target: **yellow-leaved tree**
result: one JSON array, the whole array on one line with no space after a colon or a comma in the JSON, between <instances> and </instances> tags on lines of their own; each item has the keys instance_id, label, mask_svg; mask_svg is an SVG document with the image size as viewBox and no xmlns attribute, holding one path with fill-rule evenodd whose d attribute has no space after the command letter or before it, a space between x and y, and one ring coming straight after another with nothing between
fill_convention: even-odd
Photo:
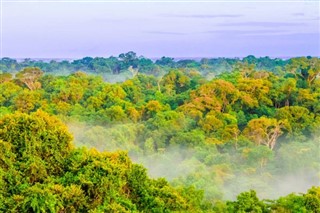
<instances>
[{"instance_id":1,"label":"yellow-leaved tree","mask_svg":"<svg viewBox=\"0 0 320 213\"><path fill-rule=\"evenodd\" d=\"M246 128L244 129L243 134L250 139L256 143L260 145L265 145L272 150L273 150L276 144L278 138L283 134L283 130L286 129L290 129L290 127L287 121L285 120L279 120L272 118L261 117L256 119L252 119L248 124Z\"/></svg>"},{"instance_id":2,"label":"yellow-leaved tree","mask_svg":"<svg viewBox=\"0 0 320 213\"><path fill-rule=\"evenodd\" d=\"M26 67L18 73L16 74L16 78L22 82L31 90L35 90L41 88L41 83L37 80L43 75L43 71L40 68L36 67Z\"/></svg>"}]
</instances>

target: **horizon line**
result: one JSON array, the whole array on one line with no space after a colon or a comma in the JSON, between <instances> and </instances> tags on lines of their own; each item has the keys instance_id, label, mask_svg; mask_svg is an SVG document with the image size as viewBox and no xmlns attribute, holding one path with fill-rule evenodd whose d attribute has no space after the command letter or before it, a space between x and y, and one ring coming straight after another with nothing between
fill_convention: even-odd
<instances>
[{"instance_id":1,"label":"horizon line","mask_svg":"<svg viewBox=\"0 0 320 213\"><path fill-rule=\"evenodd\" d=\"M320 55L316 56L317 55L305 55L285 56L267 56L269 55L261 56L257 56L253 54L248 54L250 55L242 56L165 56L167 55L159 56L151 56L137 55L137 58L144 57L142 58L153 59L160 59L163 57L165 57L177 59L207 59L224 58L228 58L232 59L239 58L244 58L249 56L253 56L256 58L261 58L268 57L272 59L280 58L281 59L288 58L307 57L313 57L320 58ZM111 55L109 56L94 56L86 55L88 56L74 57L22 57L4 56L0 58L1 61L3 58L18 59L16 60L27 59L39 60L43 59L45 60L54 59L64 59L73 60L82 59L87 57L94 58L105 58L114 57L118 58L118 56Z\"/></svg>"}]
</instances>

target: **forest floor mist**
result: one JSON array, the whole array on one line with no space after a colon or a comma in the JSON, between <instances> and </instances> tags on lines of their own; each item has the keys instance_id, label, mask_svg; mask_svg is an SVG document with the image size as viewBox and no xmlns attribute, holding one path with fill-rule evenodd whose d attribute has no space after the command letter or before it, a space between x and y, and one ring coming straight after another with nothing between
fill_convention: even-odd
<instances>
[{"instance_id":1,"label":"forest floor mist","mask_svg":"<svg viewBox=\"0 0 320 213\"><path fill-rule=\"evenodd\" d=\"M305 161L312 162L314 165L307 168L302 164L292 168L292 164L283 161L282 158L276 158L269 163L263 168L259 168L259 164L242 165L244 162L241 155L226 150L221 154L214 148L210 157L209 153L213 146L209 146L206 158L212 160L221 158L228 160L223 160L219 163L209 163L202 160L203 150L196 148L182 148L177 146L173 146L156 152L148 152L139 144L136 141L139 135L139 124L127 123L129 124L121 124L108 127L89 125L80 122L68 121L67 124L69 130L74 136L74 143L77 147L84 146L90 148L94 148L100 151L127 151L133 162L141 164L148 169L148 174L154 178L164 177L174 185L192 185L199 189L203 190L207 198L214 200L234 200L239 193L252 189L256 191L259 197L265 199L274 199L292 193L304 193L312 186L320 186L320 161L317 151L318 142L312 144L313 151ZM295 158L295 152L289 149L283 149L281 155L289 157L288 161Z\"/></svg>"}]
</instances>

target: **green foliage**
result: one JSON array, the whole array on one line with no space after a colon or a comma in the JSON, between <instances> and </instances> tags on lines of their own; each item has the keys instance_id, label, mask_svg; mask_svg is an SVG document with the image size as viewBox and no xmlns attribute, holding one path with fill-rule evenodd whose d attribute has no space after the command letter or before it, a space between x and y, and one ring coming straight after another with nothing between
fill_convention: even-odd
<instances>
[{"instance_id":1,"label":"green foliage","mask_svg":"<svg viewBox=\"0 0 320 213\"><path fill-rule=\"evenodd\" d=\"M262 201L261 202L257 196L255 191L253 190L248 191L250 192L244 192L237 196L237 200L233 202L227 202L227 206L228 212L236 212L243 213L247 212L256 213L261 213L266 212L266 206Z\"/></svg>"},{"instance_id":2,"label":"green foliage","mask_svg":"<svg viewBox=\"0 0 320 213\"><path fill-rule=\"evenodd\" d=\"M137 212L273 212L318 212L318 188L304 195L293 194L273 201L259 200L254 191L241 193L236 201L222 202L223 199L234 199L236 194L254 188L260 196L266 197L276 194L285 178L304 172L314 186L319 182L319 152L320 104L319 59L310 57L295 58L287 60L264 58L249 56L242 59L229 59L225 58L177 61L171 58L163 57L155 62L129 51L116 57L103 58L99 57L94 58L88 57L70 62L44 62L27 59L21 62L8 58L1 58L0 91L0 187L0 211L9 209L13 212ZM148 169L149 174L154 177L166 176L175 188L163 179L148 179L147 172L143 167L131 163L127 154L118 150L124 150L137 162L142 162ZM63 120L74 135L75 146L94 148L100 150L74 149L71 144L72 137L61 122L50 115L56 115ZM108 83L104 80L109 80L117 83ZM107 150L115 153L100 152Z\"/></svg>"},{"instance_id":3,"label":"green foliage","mask_svg":"<svg viewBox=\"0 0 320 213\"><path fill-rule=\"evenodd\" d=\"M158 212L187 211L192 210L199 211L201 206L191 206L190 203L198 203L202 201L201 194L195 198L181 192L185 189L178 190L169 185L164 179L149 179L145 169L141 166L132 164L126 153L122 152L110 153L84 149L74 149L71 144L72 137L61 122L45 113L39 111L30 115L18 113L5 116L0 120L0 178L0 185L2 189L0 195L1 211L9 210L23 212L88 212L89 210L100 211L130 212L135 211L143 212L147 211Z\"/></svg>"},{"instance_id":4,"label":"green foliage","mask_svg":"<svg viewBox=\"0 0 320 213\"><path fill-rule=\"evenodd\" d=\"M288 195L284 197L282 197L275 201L271 202L271 207L272 211L279 212L311 212L309 213L313 212L317 213L320 212L320 187L313 187L305 194L300 194L298 195L293 193Z\"/></svg>"}]
</instances>

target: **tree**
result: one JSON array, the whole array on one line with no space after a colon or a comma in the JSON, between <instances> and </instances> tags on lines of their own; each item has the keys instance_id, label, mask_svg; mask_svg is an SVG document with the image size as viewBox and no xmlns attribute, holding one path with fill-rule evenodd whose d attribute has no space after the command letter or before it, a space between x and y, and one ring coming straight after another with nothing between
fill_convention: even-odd
<instances>
[{"instance_id":1,"label":"tree","mask_svg":"<svg viewBox=\"0 0 320 213\"><path fill-rule=\"evenodd\" d=\"M272 79L272 83L270 91L270 98L273 102L274 107L279 108L285 106L294 105L295 103L295 96L298 90L296 86L297 86L297 80L293 78L283 78L276 76Z\"/></svg>"},{"instance_id":2,"label":"tree","mask_svg":"<svg viewBox=\"0 0 320 213\"><path fill-rule=\"evenodd\" d=\"M1 70L6 72L15 71L20 67L18 62L17 61L17 60L6 57L4 57L0 59L0 72Z\"/></svg>"},{"instance_id":3,"label":"tree","mask_svg":"<svg viewBox=\"0 0 320 213\"><path fill-rule=\"evenodd\" d=\"M248 165L255 169L259 168L262 169L267 165L268 161L273 159L274 155L273 151L266 146L255 146L251 148L244 148L243 151L243 156L246 160Z\"/></svg>"},{"instance_id":4,"label":"tree","mask_svg":"<svg viewBox=\"0 0 320 213\"><path fill-rule=\"evenodd\" d=\"M264 79L243 78L238 80L238 83L236 87L240 92L240 98L241 104L250 108L258 107L262 105L272 105L272 102L268 96L271 85L271 84L272 83L265 79Z\"/></svg>"},{"instance_id":5,"label":"tree","mask_svg":"<svg viewBox=\"0 0 320 213\"><path fill-rule=\"evenodd\" d=\"M2 83L9 82L12 78L12 74L6 72L4 73L0 73L0 85Z\"/></svg>"},{"instance_id":6,"label":"tree","mask_svg":"<svg viewBox=\"0 0 320 213\"><path fill-rule=\"evenodd\" d=\"M184 73L180 70L171 70L170 72L163 76L161 80L161 84L163 85L163 89L166 93L170 95L182 93L190 88L190 78Z\"/></svg>"},{"instance_id":7,"label":"tree","mask_svg":"<svg viewBox=\"0 0 320 213\"><path fill-rule=\"evenodd\" d=\"M37 80L43 75L43 71L39 70L41 69L37 67L29 67L25 68L17 74L16 73L16 78L22 82L31 90L35 90L41 88L41 84Z\"/></svg>"},{"instance_id":8,"label":"tree","mask_svg":"<svg viewBox=\"0 0 320 213\"><path fill-rule=\"evenodd\" d=\"M285 107L279 108L276 113L276 118L280 120L285 120L285 119L289 122L291 130L291 135L296 136L302 136L302 138L311 134L312 132L312 124L314 124L314 114L310 112L307 108L299 106L287 106Z\"/></svg>"},{"instance_id":9,"label":"tree","mask_svg":"<svg viewBox=\"0 0 320 213\"><path fill-rule=\"evenodd\" d=\"M64 159L72 148L71 141L72 137L68 132L66 127L57 119L42 111L38 111L29 115L18 112L14 114L4 116L0 121L0 139L12 145L12 150L16 155L17 160L24 160L27 162L35 157L46 161L47 174L55 174L61 171L61 165Z\"/></svg>"},{"instance_id":10,"label":"tree","mask_svg":"<svg viewBox=\"0 0 320 213\"><path fill-rule=\"evenodd\" d=\"M126 119L127 117L124 111L121 106L113 105L115 106L111 106L111 107L106 109L105 111L107 116L109 117L111 121L122 121Z\"/></svg>"},{"instance_id":11,"label":"tree","mask_svg":"<svg viewBox=\"0 0 320 213\"><path fill-rule=\"evenodd\" d=\"M298 58L294 58L290 59L290 63L288 64L286 68L290 73L294 74L296 78L301 78L305 80L307 82L308 86L312 85L315 80L319 75L320 71L320 59L315 57L307 58L309 57L300 57Z\"/></svg>"},{"instance_id":12,"label":"tree","mask_svg":"<svg viewBox=\"0 0 320 213\"><path fill-rule=\"evenodd\" d=\"M174 63L174 58L167 57L163 56L164 57L160 57L162 58L157 60L156 61L155 63L162 66L172 66Z\"/></svg>"},{"instance_id":13,"label":"tree","mask_svg":"<svg viewBox=\"0 0 320 213\"><path fill-rule=\"evenodd\" d=\"M219 80L215 80L210 83L211 87L215 94L215 97L218 97L219 101L222 103L222 107L221 111L224 112L228 111L228 106L230 109L230 105L233 105L238 99L240 94L239 93L239 92L232 83L223 80L217 79Z\"/></svg>"},{"instance_id":14,"label":"tree","mask_svg":"<svg viewBox=\"0 0 320 213\"><path fill-rule=\"evenodd\" d=\"M40 108L41 104L41 93L40 93L36 91L32 91L25 89L24 89L21 93L17 94L13 100L14 109L18 111L26 113L34 111L39 108Z\"/></svg>"},{"instance_id":15,"label":"tree","mask_svg":"<svg viewBox=\"0 0 320 213\"><path fill-rule=\"evenodd\" d=\"M79 60L75 60L71 63L75 68L75 70L83 70L81 69L88 70L90 66L91 68L92 66L93 58L91 57L85 57Z\"/></svg>"},{"instance_id":16,"label":"tree","mask_svg":"<svg viewBox=\"0 0 320 213\"><path fill-rule=\"evenodd\" d=\"M250 192L244 192L237 196L237 200L232 202L227 202L228 212L235 213L244 213L248 212L255 213L261 213L266 212L267 209L265 204L261 201L259 199L257 196L255 191L253 190L248 191Z\"/></svg>"},{"instance_id":17,"label":"tree","mask_svg":"<svg viewBox=\"0 0 320 213\"><path fill-rule=\"evenodd\" d=\"M277 212L310 212L319 213L320 211L320 187L311 187L306 194L295 194L293 193L288 195L284 197L281 197L277 200L272 202L270 206L271 206L271 210Z\"/></svg>"},{"instance_id":18,"label":"tree","mask_svg":"<svg viewBox=\"0 0 320 213\"><path fill-rule=\"evenodd\" d=\"M138 67L139 61L139 60L135 52L131 51L130 51L126 53L121 53L119 56L119 58L123 63L124 66L123 69L126 69L130 66L132 66L133 69L134 67L134 69Z\"/></svg>"},{"instance_id":19,"label":"tree","mask_svg":"<svg viewBox=\"0 0 320 213\"><path fill-rule=\"evenodd\" d=\"M138 76L139 69L138 68L134 68L131 66L130 65L128 69L132 75L133 79L137 74Z\"/></svg>"},{"instance_id":20,"label":"tree","mask_svg":"<svg viewBox=\"0 0 320 213\"><path fill-rule=\"evenodd\" d=\"M237 62L234 66L234 71L241 73L242 77L245 78L251 77L253 75L255 66L254 64L248 64L248 62Z\"/></svg>"},{"instance_id":21,"label":"tree","mask_svg":"<svg viewBox=\"0 0 320 213\"><path fill-rule=\"evenodd\" d=\"M260 144L265 145L272 150L273 150L276 144L278 138L283 134L283 130L286 129L290 129L286 120L277 120L273 118L260 117L262 118L253 119L249 122L246 128L244 129L243 134L256 143L260 145Z\"/></svg>"},{"instance_id":22,"label":"tree","mask_svg":"<svg viewBox=\"0 0 320 213\"><path fill-rule=\"evenodd\" d=\"M3 106L12 106L14 102L14 97L20 94L20 93L23 89L19 86L14 83L15 82L9 81L11 82L7 82L0 84L0 105Z\"/></svg>"},{"instance_id":23,"label":"tree","mask_svg":"<svg viewBox=\"0 0 320 213\"><path fill-rule=\"evenodd\" d=\"M229 93L235 87L227 88L229 87L221 88L216 88L219 86L219 82L217 83L212 82L202 85L197 89L190 92L190 100L185 101L183 105L178 108L193 117L198 117L198 116L202 117L202 115L210 112L211 111L222 112L223 108L228 101L232 102L233 96L238 96L235 90L235 94ZM223 100L219 101L219 94ZM230 97L230 100L226 99ZM226 85L228 86L228 81Z\"/></svg>"},{"instance_id":24,"label":"tree","mask_svg":"<svg viewBox=\"0 0 320 213\"><path fill-rule=\"evenodd\" d=\"M282 92L286 95L285 106L289 106L290 104L289 100L292 95L296 90L296 80L291 78L288 78L284 83L281 89L281 93Z\"/></svg>"}]
</instances>

